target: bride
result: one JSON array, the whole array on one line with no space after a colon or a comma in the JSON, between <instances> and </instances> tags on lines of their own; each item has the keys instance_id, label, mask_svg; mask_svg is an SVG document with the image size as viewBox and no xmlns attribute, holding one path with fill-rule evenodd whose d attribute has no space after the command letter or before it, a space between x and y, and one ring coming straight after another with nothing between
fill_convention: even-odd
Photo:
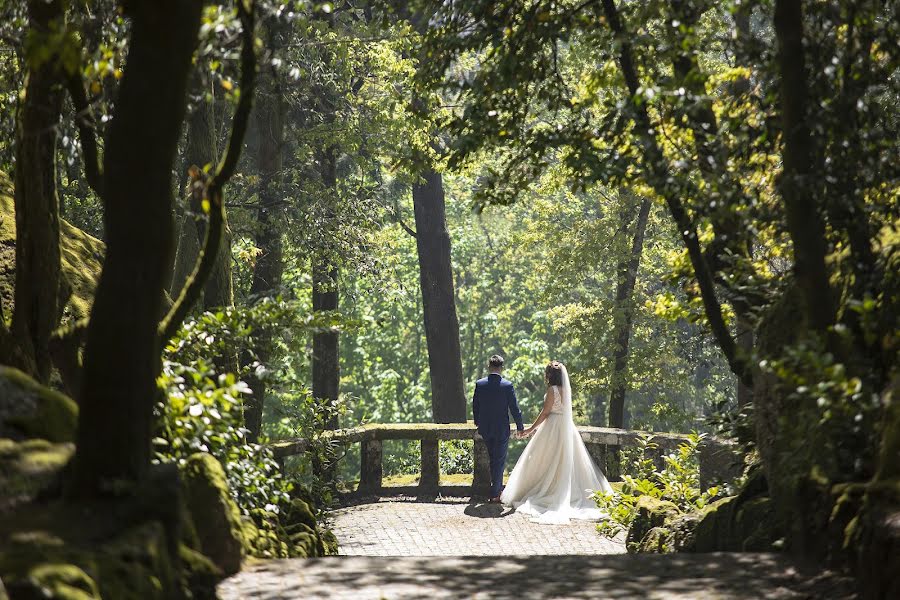
<instances>
[{"instance_id":1,"label":"bride","mask_svg":"<svg viewBox=\"0 0 900 600\"><path fill-rule=\"evenodd\" d=\"M501 502L533 517L532 521L543 523L567 524L570 519L600 519L606 516L590 497L594 491L612 492L611 488L604 474L593 462L573 421L570 383L566 368L561 362L553 361L545 368L545 381L548 387L542 411L532 426L522 432L524 437L534 434L516 464L501 495Z\"/></svg>"}]
</instances>

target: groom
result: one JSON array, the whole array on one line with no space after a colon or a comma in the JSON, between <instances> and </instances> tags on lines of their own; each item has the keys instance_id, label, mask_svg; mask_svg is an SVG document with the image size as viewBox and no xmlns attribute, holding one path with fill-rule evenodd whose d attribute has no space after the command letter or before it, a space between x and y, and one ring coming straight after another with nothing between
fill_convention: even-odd
<instances>
[{"instance_id":1,"label":"groom","mask_svg":"<svg viewBox=\"0 0 900 600\"><path fill-rule=\"evenodd\" d=\"M517 437L524 429L522 417L512 383L501 375L505 361L500 355L492 355L489 360L489 376L476 382L473 400L473 414L475 424L486 445L490 460L491 494L489 501L493 503L499 502L510 434L509 414L512 413L517 426Z\"/></svg>"}]
</instances>

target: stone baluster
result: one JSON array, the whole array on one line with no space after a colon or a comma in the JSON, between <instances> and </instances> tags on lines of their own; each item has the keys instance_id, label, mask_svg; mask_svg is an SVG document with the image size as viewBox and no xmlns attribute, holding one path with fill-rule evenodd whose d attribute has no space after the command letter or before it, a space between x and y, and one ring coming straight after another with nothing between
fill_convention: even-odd
<instances>
[{"instance_id":1,"label":"stone baluster","mask_svg":"<svg viewBox=\"0 0 900 600\"><path fill-rule=\"evenodd\" d=\"M376 494L381 493L383 472L382 469L382 440L364 440L360 442L361 457L360 468L361 466L359 490L363 493L370 494Z\"/></svg>"},{"instance_id":2,"label":"stone baluster","mask_svg":"<svg viewBox=\"0 0 900 600\"><path fill-rule=\"evenodd\" d=\"M488 495L490 492L490 461L486 445L479 435L474 441L473 451L474 455L473 460L474 469L473 478L473 494L480 495Z\"/></svg>"},{"instance_id":3,"label":"stone baluster","mask_svg":"<svg viewBox=\"0 0 900 600\"><path fill-rule=\"evenodd\" d=\"M607 476L609 478L607 463L607 449L605 444L591 442L587 442L586 445L588 452L594 462Z\"/></svg>"},{"instance_id":4,"label":"stone baluster","mask_svg":"<svg viewBox=\"0 0 900 600\"><path fill-rule=\"evenodd\" d=\"M419 490L422 495L436 495L439 490L439 441L422 439L421 442L421 457Z\"/></svg>"}]
</instances>

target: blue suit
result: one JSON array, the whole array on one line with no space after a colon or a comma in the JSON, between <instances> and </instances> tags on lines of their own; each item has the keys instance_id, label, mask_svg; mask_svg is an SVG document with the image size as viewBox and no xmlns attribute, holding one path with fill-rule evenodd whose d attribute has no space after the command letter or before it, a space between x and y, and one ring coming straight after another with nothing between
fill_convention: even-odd
<instances>
[{"instance_id":1,"label":"blue suit","mask_svg":"<svg viewBox=\"0 0 900 600\"><path fill-rule=\"evenodd\" d=\"M473 400L473 417L478 430L486 445L490 459L491 485L491 498L500 494L510 435L509 416L511 412L519 431L524 429L521 412L518 406L515 392L512 383L496 373L491 373L488 377L478 380L475 385Z\"/></svg>"}]
</instances>

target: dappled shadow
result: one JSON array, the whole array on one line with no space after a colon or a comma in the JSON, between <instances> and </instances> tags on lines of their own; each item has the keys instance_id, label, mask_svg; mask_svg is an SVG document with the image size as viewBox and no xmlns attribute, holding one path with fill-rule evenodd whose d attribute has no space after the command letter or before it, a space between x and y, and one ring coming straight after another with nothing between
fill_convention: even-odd
<instances>
[{"instance_id":1,"label":"dappled shadow","mask_svg":"<svg viewBox=\"0 0 900 600\"><path fill-rule=\"evenodd\" d=\"M856 598L851 581L821 574L817 569L801 567L779 554L720 554L642 555L424 558L356 557L332 557L320 559L270 561L259 565L225 582L219 589L222 600L249 598L260 600L283 600L305 598L470 598L491 599L525 597L532 598L614 599L627 598L717 598L738 600L815 598L845 600Z\"/></svg>"},{"instance_id":2,"label":"dappled shadow","mask_svg":"<svg viewBox=\"0 0 900 600\"><path fill-rule=\"evenodd\" d=\"M513 514L515 510L496 503L489 503L472 501L464 510L464 514L468 516L480 518L503 518Z\"/></svg>"}]
</instances>

